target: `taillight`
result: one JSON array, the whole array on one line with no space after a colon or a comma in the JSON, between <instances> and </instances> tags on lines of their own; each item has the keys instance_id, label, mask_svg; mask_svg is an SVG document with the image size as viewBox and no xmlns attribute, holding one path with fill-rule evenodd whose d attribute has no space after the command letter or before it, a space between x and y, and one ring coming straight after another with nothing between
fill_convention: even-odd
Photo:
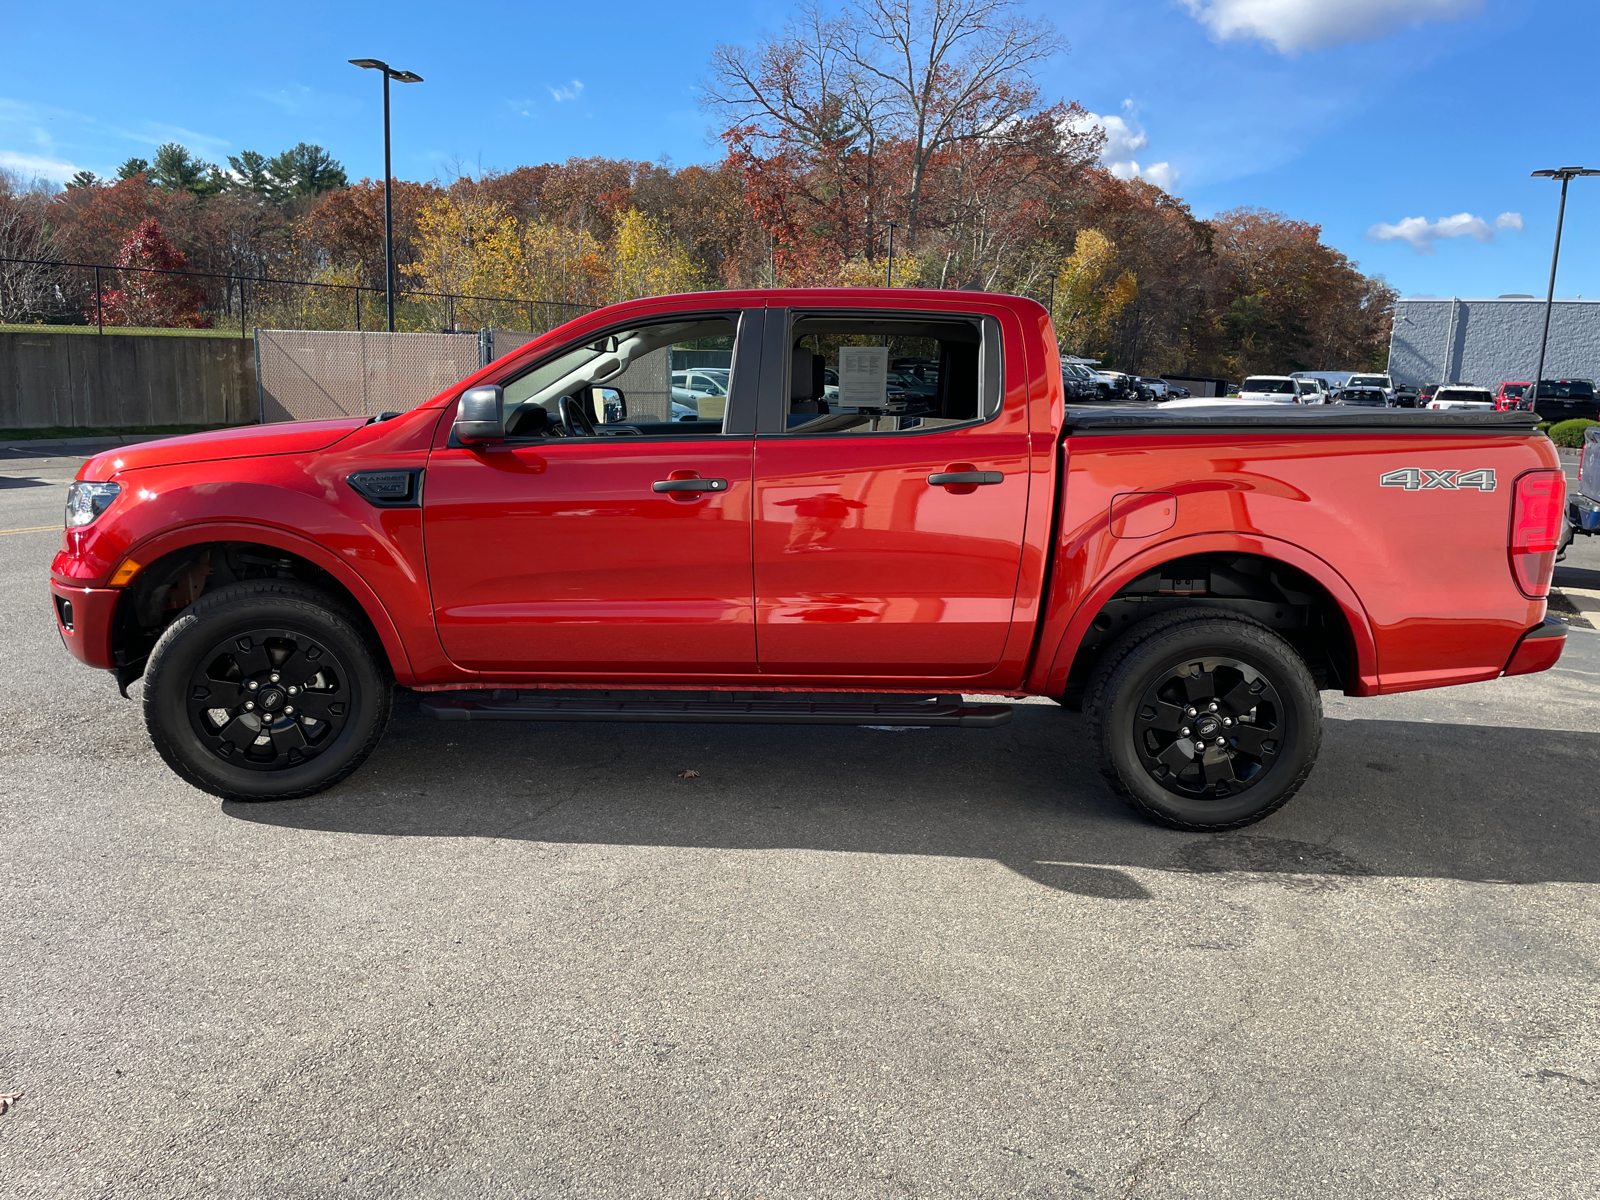
<instances>
[{"instance_id":1,"label":"taillight","mask_svg":"<svg viewBox=\"0 0 1600 1200\"><path fill-rule=\"evenodd\" d=\"M1513 574L1519 588L1525 596L1536 599L1548 596L1560 533L1565 495L1565 476L1560 470L1534 470L1519 476L1515 482L1509 545L1509 557Z\"/></svg>"}]
</instances>

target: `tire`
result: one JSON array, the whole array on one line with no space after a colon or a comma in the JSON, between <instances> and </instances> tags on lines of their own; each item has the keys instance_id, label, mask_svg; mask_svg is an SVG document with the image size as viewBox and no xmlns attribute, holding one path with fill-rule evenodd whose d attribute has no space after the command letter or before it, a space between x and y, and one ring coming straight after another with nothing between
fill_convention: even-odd
<instances>
[{"instance_id":1,"label":"tire","mask_svg":"<svg viewBox=\"0 0 1600 1200\"><path fill-rule=\"evenodd\" d=\"M1320 747L1322 707L1316 686L1299 654L1274 632L1249 619L1220 609L1170 611L1139 623L1108 649L1094 670L1085 694L1084 713L1104 777L1122 801L1154 822L1185 831L1221 831L1250 825L1282 807L1308 778Z\"/></svg>"},{"instance_id":2,"label":"tire","mask_svg":"<svg viewBox=\"0 0 1600 1200\"><path fill-rule=\"evenodd\" d=\"M230 584L200 597L165 630L149 656L144 676L144 712L154 748L177 774L198 788L225 799L246 801L299 798L321 792L347 777L361 765L381 740L392 709L393 679L386 657L360 615L328 594L297 582L269 580Z\"/></svg>"}]
</instances>

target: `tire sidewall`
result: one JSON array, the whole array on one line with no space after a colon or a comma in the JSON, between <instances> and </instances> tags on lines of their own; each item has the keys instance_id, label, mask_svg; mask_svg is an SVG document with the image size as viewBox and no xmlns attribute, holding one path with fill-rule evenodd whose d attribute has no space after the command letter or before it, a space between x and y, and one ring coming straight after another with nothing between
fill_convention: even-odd
<instances>
[{"instance_id":1,"label":"tire sidewall","mask_svg":"<svg viewBox=\"0 0 1600 1200\"><path fill-rule=\"evenodd\" d=\"M1309 769L1320 745L1320 700L1314 684L1297 654L1271 631L1246 624L1231 625L1198 623L1193 627L1173 630L1133 649L1106 681L1107 699L1101 719L1102 757L1138 804L1182 825L1212 828L1248 823L1276 809L1290 798ZM1274 687L1284 707L1282 745L1263 777L1228 800L1191 799L1168 790L1150 776L1135 747L1135 717L1147 688L1183 662L1212 657L1237 659L1264 675Z\"/></svg>"},{"instance_id":2,"label":"tire sidewall","mask_svg":"<svg viewBox=\"0 0 1600 1200\"><path fill-rule=\"evenodd\" d=\"M387 718L389 681L364 636L338 614L296 594L229 596L221 590L199 601L169 626L151 653L144 680L145 715L154 743L168 763L193 784L224 798L249 800L285 798L318 791L352 771L372 748L375 723ZM236 766L219 757L196 733L186 702L189 682L204 655L231 636L265 625L304 634L329 646L349 676L351 710L332 745L304 763L280 770L255 770Z\"/></svg>"}]
</instances>

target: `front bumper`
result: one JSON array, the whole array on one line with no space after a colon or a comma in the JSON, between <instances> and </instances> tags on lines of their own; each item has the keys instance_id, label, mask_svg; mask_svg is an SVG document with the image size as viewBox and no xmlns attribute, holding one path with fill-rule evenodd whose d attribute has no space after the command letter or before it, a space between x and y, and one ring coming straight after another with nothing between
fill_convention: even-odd
<instances>
[{"instance_id":1,"label":"front bumper","mask_svg":"<svg viewBox=\"0 0 1600 1200\"><path fill-rule=\"evenodd\" d=\"M67 586L53 580L50 585L58 630L67 649L78 659L90 666L103 669L114 669L112 642L113 622L117 604L123 589L77 587Z\"/></svg>"}]
</instances>

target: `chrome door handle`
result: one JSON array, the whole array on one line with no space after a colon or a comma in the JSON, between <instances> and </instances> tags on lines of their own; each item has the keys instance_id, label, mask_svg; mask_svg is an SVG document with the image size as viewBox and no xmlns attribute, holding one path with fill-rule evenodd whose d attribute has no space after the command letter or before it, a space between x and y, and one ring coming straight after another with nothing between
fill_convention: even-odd
<instances>
[{"instance_id":1,"label":"chrome door handle","mask_svg":"<svg viewBox=\"0 0 1600 1200\"><path fill-rule=\"evenodd\" d=\"M932 486L973 485L991 485L1003 483L1003 473L995 471L957 471L933 473L927 477L927 483Z\"/></svg>"},{"instance_id":2,"label":"chrome door handle","mask_svg":"<svg viewBox=\"0 0 1600 1200\"><path fill-rule=\"evenodd\" d=\"M728 488L728 480L721 478L693 478L689 479L669 479L652 482L652 491L656 493L687 492L725 492Z\"/></svg>"}]
</instances>

